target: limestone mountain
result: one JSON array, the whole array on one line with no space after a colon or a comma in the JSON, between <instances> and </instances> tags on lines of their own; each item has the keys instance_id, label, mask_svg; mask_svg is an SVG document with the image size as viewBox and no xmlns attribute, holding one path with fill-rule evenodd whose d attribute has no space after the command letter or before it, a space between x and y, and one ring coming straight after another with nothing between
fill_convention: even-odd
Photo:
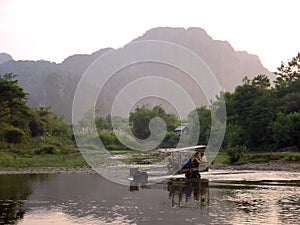
<instances>
[{"instance_id":1,"label":"limestone mountain","mask_svg":"<svg viewBox=\"0 0 300 225\"><path fill-rule=\"evenodd\" d=\"M45 106L49 106L58 113L64 115L67 122L71 122L71 112L74 93L81 76L89 65L97 58L112 48L104 48L92 54L79 54L68 57L61 63L55 63L42 60L38 61L16 61L9 55L4 53L0 54L0 74L9 73L11 72L18 75L19 83L29 95L29 105L33 107ZM158 27L150 30L133 41L152 40L159 40L172 42L183 46L191 50L200 56L207 64L215 74L222 87L224 90L233 91L236 86L241 83L244 76L253 77L259 74L271 74L262 64L257 56L249 54L246 52L235 51L229 43L225 41L213 40L202 28L180 28ZM185 76L177 69L171 68L161 65L150 63L143 63L145 64L132 65L119 71L114 77L108 81L99 98L99 103L101 111L104 115L109 112L113 101L118 92L129 82L143 75L160 74L166 77L174 80L187 90L194 97L201 95L192 80ZM152 104L165 104L158 99L152 99ZM204 98L198 97L199 101L197 104L203 104Z\"/></svg>"},{"instance_id":2,"label":"limestone mountain","mask_svg":"<svg viewBox=\"0 0 300 225\"><path fill-rule=\"evenodd\" d=\"M200 56L208 65L217 77L218 80L223 88L228 91L233 91L236 85L241 83L243 76L253 77L259 74L271 75L270 73L262 64L258 56L250 54L245 51L235 51L231 45L226 41L214 40L208 35L204 29L200 28L187 28L189 29L180 28L158 27L160 28L155 28L148 31L143 35L133 41L144 40L158 40L169 41L183 46L191 50Z\"/></svg>"}]
</instances>

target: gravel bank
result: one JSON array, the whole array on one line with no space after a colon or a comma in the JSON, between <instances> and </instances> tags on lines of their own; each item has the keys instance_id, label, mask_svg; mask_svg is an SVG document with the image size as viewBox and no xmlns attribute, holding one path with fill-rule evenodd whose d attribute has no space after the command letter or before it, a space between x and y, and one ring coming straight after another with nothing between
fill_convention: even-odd
<instances>
[{"instance_id":1,"label":"gravel bank","mask_svg":"<svg viewBox=\"0 0 300 225\"><path fill-rule=\"evenodd\" d=\"M85 168L61 168L51 167L48 167L44 168L30 168L15 170L6 170L0 171L0 174L60 174L79 173L89 173L87 174L97 173L92 169L87 167Z\"/></svg>"}]
</instances>

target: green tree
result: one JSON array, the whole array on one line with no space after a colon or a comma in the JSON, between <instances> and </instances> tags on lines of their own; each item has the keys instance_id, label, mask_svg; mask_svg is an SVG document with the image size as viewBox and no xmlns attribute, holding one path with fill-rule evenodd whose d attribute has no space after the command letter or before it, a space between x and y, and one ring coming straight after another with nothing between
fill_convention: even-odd
<instances>
[{"instance_id":1,"label":"green tree","mask_svg":"<svg viewBox=\"0 0 300 225\"><path fill-rule=\"evenodd\" d=\"M176 126L178 126L179 122L177 117L173 114L170 114L166 113L164 109L160 106L155 106L155 107L151 109L149 108L145 105L136 108L134 112L130 113L130 117L129 120L132 125L132 131L133 133L137 138L144 139L148 138L150 135L149 124L151 120L152 119L156 117L163 119L166 125L167 129L167 131L173 131Z\"/></svg>"},{"instance_id":2,"label":"green tree","mask_svg":"<svg viewBox=\"0 0 300 225\"><path fill-rule=\"evenodd\" d=\"M33 108L32 110L31 108L31 115L32 117L30 123L29 121L29 126L31 133L32 137L39 136L43 135L46 131L46 126L45 121L42 120L38 109Z\"/></svg>"},{"instance_id":3,"label":"green tree","mask_svg":"<svg viewBox=\"0 0 300 225\"><path fill-rule=\"evenodd\" d=\"M239 161L243 155L247 150L247 147L243 145L237 145L235 146L227 146L225 150L225 152L227 155L229 159L230 163L235 163Z\"/></svg>"},{"instance_id":4,"label":"green tree","mask_svg":"<svg viewBox=\"0 0 300 225\"><path fill-rule=\"evenodd\" d=\"M233 145L240 144L246 144L251 149L266 148L270 147L270 142L272 142L272 133L270 127L270 125L275 118L276 117L278 101L274 92L270 87L270 80L264 75L259 75L251 80L245 77L242 85L237 86L234 93L225 93L225 98L227 109L229 128L227 131L226 138L227 144ZM232 134L239 135L238 139ZM232 128L236 129L238 131L234 131Z\"/></svg>"},{"instance_id":5,"label":"green tree","mask_svg":"<svg viewBox=\"0 0 300 225\"><path fill-rule=\"evenodd\" d=\"M300 112L300 92L290 92L292 93L288 93L282 97L279 101L280 104L282 109L287 113L296 112Z\"/></svg>"},{"instance_id":6,"label":"green tree","mask_svg":"<svg viewBox=\"0 0 300 225\"><path fill-rule=\"evenodd\" d=\"M275 82L274 80L275 86L275 92L277 96L278 99L280 99L280 103L281 111L284 110L288 113L295 112L299 112L300 110L300 78L299 80L300 74L300 53L297 54L297 55L290 60L287 64L281 63L281 66L277 68L277 72L275 72L276 76L277 76Z\"/></svg>"},{"instance_id":7,"label":"green tree","mask_svg":"<svg viewBox=\"0 0 300 225\"><path fill-rule=\"evenodd\" d=\"M8 143L22 143L20 142L24 141L26 135L23 130L19 129L21 128L12 127L10 128L8 128L4 129L4 140Z\"/></svg>"},{"instance_id":8,"label":"green tree","mask_svg":"<svg viewBox=\"0 0 300 225\"><path fill-rule=\"evenodd\" d=\"M279 96L283 96L289 92L294 91L299 91L300 83L299 84L300 70L300 52L288 62L287 65L282 62L281 61L281 66L277 68L277 72L275 72L276 76L275 85L277 92Z\"/></svg>"},{"instance_id":9,"label":"green tree","mask_svg":"<svg viewBox=\"0 0 300 225\"><path fill-rule=\"evenodd\" d=\"M276 120L271 124L271 128L273 132L273 138L277 148L282 148L286 147L295 146L300 150L300 113L296 112L291 113L287 114L280 112L277 116Z\"/></svg>"},{"instance_id":10,"label":"green tree","mask_svg":"<svg viewBox=\"0 0 300 225\"><path fill-rule=\"evenodd\" d=\"M144 104L142 107L137 107L135 110L135 112L130 113L130 120L132 124L132 131L133 133L137 138L144 139L148 138L150 135L149 125L150 121L154 116L151 109L147 108Z\"/></svg>"},{"instance_id":11,"label":"green tree","mask_svg":"<svg viewBox=\"0 0 300 225\"><path fill-rule=\"evenodd\" d=\"M199 127L195 125L199 123L200 129L200 131L197 144L207 144L209 139L211 128L211 111L205 106L201 106L192 111L188 116L188 120L190 137L193 141L194 140L198 138L193 135L198 133L196 129L199 129Z\"/></svg>"},{"instance_id":12,"label":"green tree","mask_svg":"<svg viewBox=\"0 0 300 225\"><path fill-rule=\"evenodd\" d=\"M180 137L181 136L177 133L171 132L167 132L165 137L163 141L160 146L162 148L175 148L177 145L179 141Z\"/></svg>"},{"instance_id":13,"label":"green tree","mask_svg":"<svg viewBox=\"0 0 300 225\"><path fill-rule=\"evenodd\" d=\"M60 116L50 110L50 107L41 107L37 109L32 109L32 118L29 124L30 129L32 136L39 136L44 135L62 137L66 137L70 136L70 128L65 124L63 120L63 116Z\"/></svg>"},{"instance_id":14,"label":"green tree","mask_svg":"<svg viewBox=\"0 0 300 225\"><path fill-rule=\"evenodd\" d=\"M30 116L30 111L28 105L26 107L27 95L22 88L18 86L18 80L15 80L16 76L11 73L6 73L8 74L0 75L0 122L9 124L20 128L25 130L28 126L28 120Z\"/></svg>"},{"instance_id":15,"label":"green tree","mask_svg":"<svg viewBox=\"0 0 300 225\"><path fill-rule=\"evenodd\" d=\"M104 129L105 128L106 122L104 118L102 117L98 117L96 118L95 119L95 124L97 128L98 131L100 131Z\"/></svg>"}]
</instances>

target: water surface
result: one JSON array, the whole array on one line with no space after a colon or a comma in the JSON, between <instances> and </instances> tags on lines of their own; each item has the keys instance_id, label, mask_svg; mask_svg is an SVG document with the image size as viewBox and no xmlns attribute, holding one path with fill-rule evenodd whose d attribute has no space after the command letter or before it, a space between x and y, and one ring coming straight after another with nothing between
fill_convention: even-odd
<instances>
[{"instance_id":1,"label":"water surface","mask_svg":"<svg viewBox=\"0 0 300 225\"><path fill-rule=\"evenodd\" d=\"M26 225L37 224L41 225L52 224L68 225L73 224L212 224L300 224L300 173L293 172L253 171L213 170L203 174L201 180L190 180L178 178L152 185L130 185L126 186L113 183L96 174L61 174L27 175L0 175L0 224L15 224Z\"/></svg>"}]
</instances>

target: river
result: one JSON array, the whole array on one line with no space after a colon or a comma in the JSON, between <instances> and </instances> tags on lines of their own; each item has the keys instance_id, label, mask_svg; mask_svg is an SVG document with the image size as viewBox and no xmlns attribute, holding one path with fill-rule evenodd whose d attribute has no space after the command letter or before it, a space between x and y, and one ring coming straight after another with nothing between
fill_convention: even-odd
<instances>
[{"instance_id":1,"label":"river","mask_svg":"<svg viewBox=\"0 0 300 225\"><path fill-rule=\"evenodd\" d=\"M202 174L202 179L190 179L178 178L151 185L126 186L113 183L96 174L81 173L55 174L0 175L0 224L10 224L29 225L36 224L43 225L54 224L59 225L82 224L171 224L285 224L300 224L300 172L294 172L217 170L212 170Z\"/></svg>"}]
</instances>

